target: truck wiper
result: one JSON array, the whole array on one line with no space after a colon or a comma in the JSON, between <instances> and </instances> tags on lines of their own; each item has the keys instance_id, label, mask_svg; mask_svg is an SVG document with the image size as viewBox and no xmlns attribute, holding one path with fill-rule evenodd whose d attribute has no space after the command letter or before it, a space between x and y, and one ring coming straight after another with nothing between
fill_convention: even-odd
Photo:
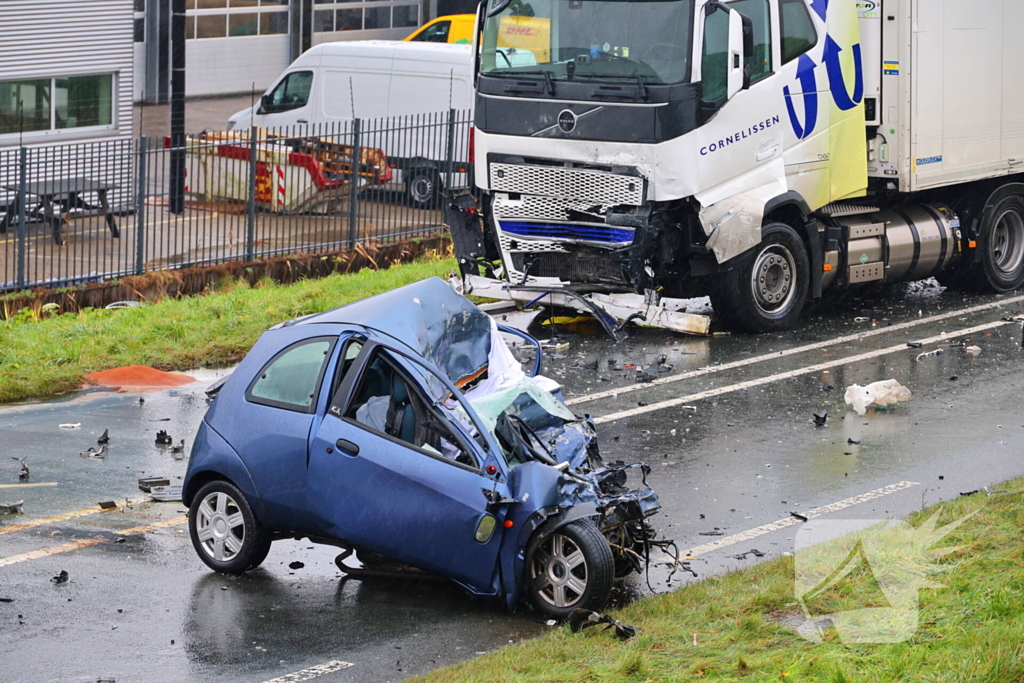
<instances>
[{"instance_id":1,"label":"truck wiper","mask_svg":"<svg viewBox=\"0 0 1024 683\"><path fill-rule=\"evenodd\" d=\"M632 80L637 84L638 90L643 100L649 100L649 95L643 77L639 74L626 75L606 74L578 74L574 75L576 79L590 79L603 80L616 79L620 80L624 79L628 80Z\"/></svg>"},{"instance_id":2,"label":"truck wiper","mask_svg":"<svg viewBox=\"0 0 1024 683\"><path fill-rule=\"evenodd\" d=\"M543 76L548 94L554 97L555 91L554 80L548 70L531 70L529 71L521 71L501 73L489 73L488 76L497 76L505 78L514 77L521 75L534 76L538 75Z\"/></svg>"}]
</instances>

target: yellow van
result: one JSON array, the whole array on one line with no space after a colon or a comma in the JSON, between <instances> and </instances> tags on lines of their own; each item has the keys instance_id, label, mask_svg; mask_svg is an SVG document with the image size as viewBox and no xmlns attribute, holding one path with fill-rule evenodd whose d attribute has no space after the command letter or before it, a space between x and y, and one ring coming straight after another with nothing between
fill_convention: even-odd
<instances>
[{"instance_id":1,"label":"yellow van","mask_svg":"<svg viewBox=\"0 0 1024 683\"><path fill-rule=\"evenodd\" d=\"M537 63L545 63L550 61L550 19L520 16L502 17L500 28L499 47L532 52ZM468 14L440 16L415 31L404 40L410 41L471 44L476 15Z\"/></svg>"}]
</instances>

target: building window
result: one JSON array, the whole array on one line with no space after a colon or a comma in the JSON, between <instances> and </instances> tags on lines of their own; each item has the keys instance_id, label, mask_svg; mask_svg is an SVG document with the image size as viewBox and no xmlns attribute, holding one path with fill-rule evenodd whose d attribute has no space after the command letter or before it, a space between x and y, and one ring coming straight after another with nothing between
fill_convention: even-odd
<instances>
[{"instance_id":1,"label":"building window","mask_svg":"<svg viewBox=\"0 0 1024 683\"><path fill-rule=\"evenodd\" d=\"M187 38L210 38L239 37L287 34L289 30L289 19L287 10L288 0L188 0L187 7L189 26L187 30Z\"/></svg>"},{"instance_id":2,"label":"building window","mask_svg":"<svg viewBox=\"0 0 1024 683\"><path fill-rule=\"evenodd\" d=\"M419 15L419 5L402 5L393 7L393 19L392 23L395 28L413 28L420 26Z\"/></svg>"},{"instance_id":3,"label":"building window","mask_svg":"<svg viewBox=\"0 0 1024 683\"><path fill-rule=\"evenodd\" d=\"M260 35L284 34L288 33L288 12L273 12L271 13L264 13L260 15Z\"/></svg>"},{"instance_id":4,"label":"building window","mask_svg":"<svg viewBox=\"0 0 1024 683\"><path fill-rule=\"evenodd\" d=\"M390 19L391 7L374 7L365 9L364 20L364 30L377 29L385 29L390 28Z\"/></svg>"},{"instance_id":5,"label":"building window","mask_svg":"<svg viewBox=\"0 0 1024 683\"><path fill-rule=\"evenodd\" d=\"M114 78L112 74L79 76L0 82L0 135L100 127L111 127L114 123L113 114Z\"/></svg>"},{"instance_id":6,"label":"building window","mask_svg":"<svg viewBox=\"0 0 1024 683\"><path fill-rule=\"evenodd\" d=\"M362 9L347 9L336 11L336 31L362 30L362 20L363 18Z\"/></svg>"}]
</instances>

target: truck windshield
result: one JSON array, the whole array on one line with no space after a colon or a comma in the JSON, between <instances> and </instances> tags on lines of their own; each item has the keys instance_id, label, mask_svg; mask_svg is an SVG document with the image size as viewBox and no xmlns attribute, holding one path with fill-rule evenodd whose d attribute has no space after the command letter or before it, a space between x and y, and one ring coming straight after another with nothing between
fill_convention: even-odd
<instances>
[{"instance_id":1,"label":"truck windshield","mask_svg":"<svg viewBox=\"0 0 1024 683\"><path fill-rule=\"evenodd\" d=\"M485 21L483 33L481 71L484 75L542 78L545 71L555 80L593 77L641 78L645 84L670 84L689 81L694 0L510 0L489 0L490 16Z\"/></svg>"}]
</instances>

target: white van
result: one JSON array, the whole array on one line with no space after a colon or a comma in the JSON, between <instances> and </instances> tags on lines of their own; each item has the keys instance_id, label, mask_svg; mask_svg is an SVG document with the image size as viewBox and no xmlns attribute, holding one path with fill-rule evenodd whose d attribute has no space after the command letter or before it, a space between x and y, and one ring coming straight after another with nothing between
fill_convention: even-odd
<instances>
[{"instance_id":1,"label":"white van","mask_svg":"<svg viewBox=\"0 0 1024 683\"><path fill-rule=\"evenodd\" d=\"M428 114L427 120L440 124L418 129L414 124L386 136L367 136L362 144L382 148L395 170L395 181L403 183L413 205L424 208L437 205L446 151L446 122L449 109L461 111L463 119L473 106L472 58L470 45L387 41L347 41L321 44L310 49L292 63L254 107L236 113L229 119L228 129L245 129L253 124L272 129L309 125L321 133L320 126L346 122L354 118L365 120ZM464 157L468 146L461 140L456 147ZM468 136L468 126L461 126L460 133Z\"/></svg>"}]
</instances>

